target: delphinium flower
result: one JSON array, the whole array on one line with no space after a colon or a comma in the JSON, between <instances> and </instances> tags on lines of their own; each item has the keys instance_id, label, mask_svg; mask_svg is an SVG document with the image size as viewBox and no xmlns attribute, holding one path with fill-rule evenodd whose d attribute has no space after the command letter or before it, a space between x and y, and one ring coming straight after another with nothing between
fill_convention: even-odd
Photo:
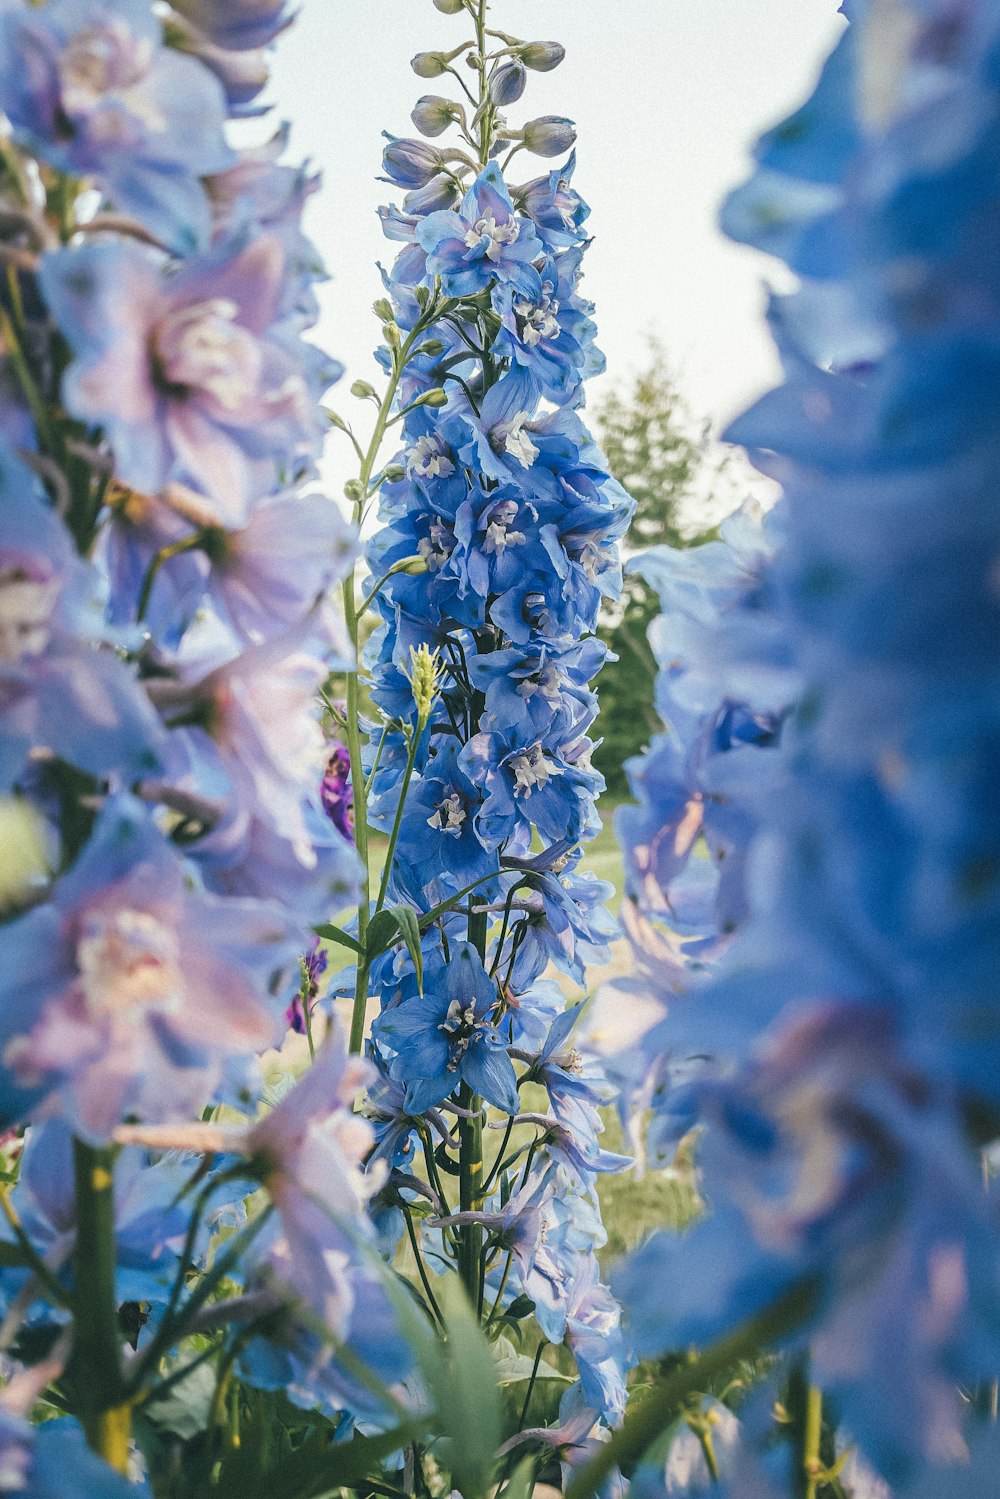
<instances>
[{"instance_id":1,"label":"delphinium flower","mask_svg":"<svg viewBox=\"0 0 1000 1499\"><path fill-rule=\"evenodd\" d=\"M156 1388L223 1280L219 1263L250 1279L239 1255L258 1233L243 1204L255 1181L242 1167L112 1145L122 1127L182 1130L220 1107L254 1114L273 1102L259 1058L285 1036L284 1008L305 956L314 980L322 961L311 928L354 897L359 869L345 820L326 816L321 788L328 755L318 690L343 659L344 635L328 597L355 558L356 533L318 486L316 464L327 422L318 400L339 369L309 340L323 268L300 223L316 177L281 161L286 131L258 150L232 148L226 120L247 109L266 80L265 50L291 19L287 5L242 0L169 6L159 0L4 0L0 7L0 198L5 274L0 300L0 378L5 394L0 469L0 791L42 851L27 879L5 882L0 939L0 1113L5 1127L29 1129L21 1182L5 1197L4 1345L30 1360L47 1347L35 1334L71 1322L72 1347L58 1395L108 1462L125 1471L130 1411ZM362 1195L337 1206L345 1242L372 1234ZM370 1355L399 1340L388 1312L365 1333ZM373 1279L362 1255L339 1274L346 1298ZM290 1279L309 1245L298 1239L283 1251ZM38 1438L24 1471L59 1443ZM83 1471L57 1492L89 1494ZM231 1238L224 1253L212 1237L223 1217Z\"/></svg>"},{"instance_id":2,"label":"delphinium flower","mask_svg":"<svg viewBox=\"0 0 1000 1499\"><path fill-rule=\"evenodd\" d=\"M529 70L555 67L563 49L487 33L486 4L452 6L474 22L477 37L449 57L467 52L480 83L475 112L435 94L421 98L411 117L426 140L389 137L383 159L386 179L404 191L402 202L381 211L385 232L401 246L376 309L386 337L379 357L391 380L374 446L352 487L359 518L377 489L380 519L366 550L371 579L364 605L380 621L364 653L380 721L352 762L352 782L368 779L367 822L390 836L386 867L376 899L362 895L358 934L393 929L381 952L363 951L355 982L355 1044L370 993L381 1001L368 1046L383 1076L369 1105L399 1168L423 1154L441 1237L420 1235L439 1266L455 1261L475 1306L495 1305L492 1333L517 1298L533 1302L545 1337L575 1350L592 1424L618 1421L624 1404L624 1358L615 1303L601 1282L595 1253L605 1241L595 1190L598 1174L627 1164L597 1144L610 1091L597 1063L573 1052L557 1015L567 1000L545 973L551 962L581 985L587 960L603 961L616 926L603 906L612 888L580 872L583 844L600 829L594 802L604 783L589 761L598 700L590 684L606 653L593 637L600 605L621 587L618 547L632 508L579 415L585 378L602 368L589 304L578 290L587 209L571 186L572 161L535 183L511 176L520 150L563 156L575 138L566 120L508 124ZM430 1151L432 1136L459 1174L457 1201L451 1203ZM402 442L395 459L379 467L378 442L391 412ZM387 1190L408 1216L420 1190L391 1178ZM520 1102L527 1085L548 1090L548 1107ZM420 661L433 661L433 688L420 697ZM458 1121L443 1140L430 1114ZM436 66L422 54L412 64L420 76Z\"/></svg>"},{"instance_id":3,"label":"delphinium flower","mask_svg":"<svg viewBox=\"0 0 1000 1499\"><path fill-rule=\"evenodd\" d=\"M903 1493L982 1493L976 1392L997 1373L997 1206L979 1151L997 1134L997 785L996 678L998 524L995 497L998 314L996 12L989 4L901 3L848 6L851 22L806 106L760 141L756 176L725 207L728 230L783 257L805 284L770 308L786 379L730 428L783 485L775 552L758 585L723 607L717 625L680 560L662 575L666 612L657 630L663 704L696 701L708 678L699 667L688 692L673 660L691 655L690 615L701 615L706 656L742 705L733 751L692 762L682 735L669 762L656 753L635 772L644 804L623 820L638 907L631 921L648 981L658 940L672 948L658 987L639 980L609 1005L635 998L646 1069L623 1057L638 1103L654 1102L660 1146L703 1119L704 1189L711 1213L683 1242L658 1234L618 1276L638 1346L654 1354L734 1333L785 1344L817 1403L838 1414L876 1479ZM705 858L703 919L690 924L690 832L700 826L711 851L710 797L736 840L717 878ZM771 1486L776 1494L824 1482L815 1415L795 1473ZM735 893L723 889L734 851L741 870ZM610 1049L618 1051L609 1007L600 1025ZM782 728L759 737L784 696ZM710 972L691 936L714 943ZM732 927L720 953L718 916Z\"/></svg>"}]
</instances>

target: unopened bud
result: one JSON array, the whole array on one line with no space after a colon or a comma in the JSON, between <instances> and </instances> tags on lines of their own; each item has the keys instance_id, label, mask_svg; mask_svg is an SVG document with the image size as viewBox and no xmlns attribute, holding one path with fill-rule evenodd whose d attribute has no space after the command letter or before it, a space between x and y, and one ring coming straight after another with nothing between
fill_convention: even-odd
<instances>
[{"instance_id":1,"label":"unopened bud","mask_svg":"<svg viewBox=\"0 0 1000 1499\"><path fill-rule=\"evenodd\" d=\"M427 95L418 100L411 114L411 119L418 130L423 134L430 137L438 136L448 129L460 112L460 107L452 101L440 96Z\"/></svg>"},{"instance_id":2,"label":"unopened bud","mask_svg":"<svg viewBox=\"0 0 1000 1499\"><path fill-rule=\"evenodd\" d=\"M373 309L376 315L383 323L395 321L395 315L394 310L389 300L385 298L380 298L374 304Z\"/></svg>"},{"instance_id":3,"label":"unopened bud","mask_svg":"<svg viewBox=\"0 0 1000 1499\"><path fill-rule=\"evenodd\" d=\"M390 138L389 143L383 151L383 167L388 179L395 184L410 189L424 186L439 172L443 163L440 152L419 140Z\"/></svg>"},{"instance_id":4,"label":"unopened bud","mask_svg":"<svg viewBox=\"0 0 1000 1499\"><path fill-rule=\"evenodd\" d=\"M439 12L450 15L459 13L464 7L463 0L433 0L434 5Z\"/></svg>"},{"instance_id":5,"label":"unopened bud","mask_svg":"<svg viewBox=\"0 0 1000 1499\"><path fill-rule=\"evenodd\" d=\"M517 60L510 60L496 68L489 81L489 92L492 102L496 105L502 107L513 103L520 99L526 87L527 75L524 64Z\"/></svg>"},{"instance_id":6,"label":"unopened bud","mask_svg":"<svg viewBox=\"0 0 1000 1499\"><path fill-rule=\"evenodd\" d=\"M426 644L422 644L417 648L410 647L410 680L413 699L417 711L418 727L422 728L429 721L434 704L439 692L441 673L440 661L436 650L431 651Z\"/></svg>"},{"instance_id":7,"label":"unopened bud","mask_svg":"<svg viewBox=\"0 0 1000 1499\"><path fill-rule=\"evenodd\" d=\"M353 479L344 484L344 495L352 504L359 503L363 500L365 493L365 488L361 481L357 479Z\"/></svg>"},{"instance_id":8,"label":"unopened bud","mask_svg":"<svg viewBox=\"0 0 1000 1499\"><path fill-rule=\"evenodd\" d=\"M349 430L346 422L338 413L329 408L324 408L325 414L331 426L338 430L346 432Z\"/></svg>"},{"instance_id":9,"label":"unopened bud","mask_svg":"<svg viewBox=\"0 0 1000 1499\"><path fill-rule=\"evenodd\" d=\"M445 72L447 67L447 60L442 52L423 52L414 56L411 60L411 69L421 78L431 78L439 76Z\"/></svg>"},{"instance_id":10,"label":"unopened bud","mask_svg":"<svg viewBox=\"0 0 1000 1499\"><path fill-rule=\"evenodd\" d=\"M436 357L444 351L444 344L440 339L435 337L427 340L419 346L417 353L432 357Z\"/></svg>"},{"instance_id":11,"label":"unopened bud","mask_svg":"<svg viewBox=\"0 0 1000 1499\"><path fill-rule=\"evenodd\" d=\"M557 42L536 41L525 44L517 49L516 54L527 68L537 71L546 72L552 70L562 62L565 56L565 48Z\"/></svg>"},{"instance_id":12,"label":"unopened bud","mask_svg":"<svg viewBox=\"0 0 1000 1499\"><path fill-rule=\"evenodd\" d=\"M394 322L385 324L383 328L383 335L387 343L391 348L396 349L400 347L400 334L397 326Z\"/></svg>"},{"instance_id":13,"label":"unopened bud","mask_svg":"<svg viewBox=\"0 0 1000 1499\"><path fill-rule=\"evenodd\" d=\"M362 378L354 381L350 388L351 395L359 399L368 399L374 397L376 393L373 386Z\"/></svg>"},{"instance_id":14,"label":"unopened bud","mask_svg":"<svg viewBox=\"0 0 1000 1499\"><path fill-rule=\"evenodd\" d=\"M411 403L413 406L422 405L434 408L441 408L447 404L448 396L444 389L437 387L431 389L417 397L415 401Z\"/></svg>"},{"instance_id":15,"label":"unopened bud","mask_svg":"<svg viewBox=\"0 0 1000 1499\"><path fill-rule=\"evenodd\" d=\"M389 570L392 575L400 574L415 576L427 572L429 568L425 559L417 554L398 560Z\"/></svg>"},{"instance_id":16,"label":"unopened bud","mask_svg":"<svg viewBox=\"0 0 1000 1499\"><path fill-rule=\"evenodd\" d=\"M51 878L53 869L58 862L58 852L53 828L33 806L19 797L5 797L0 800L0 845L3 849L3 858L0 862L0 910L9 911L37 899Z\"/></svg>"},{"instance_id":17,"label":"unopened bud","mask_svg":"<svg viewBox=\"0 0 1000 1499\"><path fill-rule=\"evenodd\" d=\"M525 125L521 134L524 145L528 150L542 157L553 157L561 155L571 149L576 140L576 132L572 121L561 117L545 116L529 122Z\"/></svg>"},{"instance_id":18,"label":"unopened bud","mask_svg":"<svg viewBox=\"0 0 1000 1499\"><path fill-rule=\"evenodd\" d=\"M397 464L388 464L382 473L386 482L391 483L396 483L402 480L405 476L405 471L403 467Z\"/></svg>"}]
</instances>

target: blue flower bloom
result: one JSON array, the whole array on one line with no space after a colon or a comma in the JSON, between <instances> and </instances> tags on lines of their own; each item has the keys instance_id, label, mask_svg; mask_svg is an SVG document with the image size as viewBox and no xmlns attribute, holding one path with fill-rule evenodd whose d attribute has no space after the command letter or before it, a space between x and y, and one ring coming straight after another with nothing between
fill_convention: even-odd
<instances>
[{"instance_id":1,"label":"blue flower bloom","mask_svg":"<svg viewBox=\"0 0 1000 1499\"><path fill-rule=\"evenodd\" d=\"M530 220L517 214L497 163L490 163L477 177L457 209L434 212L417 225L416 238L427 255L426 273L429 277L440 276L445 294L454 297L470 296L488 288L493 282L508 283L529 297L541 298L541 281L533 263L542 250Z\"/></svg>"},{"instance_id":2,"label":"blue flower bloom","mask_svg":"<svg viewBox=\"0 0 1000 1499\"><path fill-rule=\"evenodd\" d=\"M450 1096L462 1082L506 1113L516 1113L518 1106L516 1076L502 1037L491 1020L499 1002L496 989L473 945L464 942L453 945L447 964L425 978L426 994L383 1012L373 1027L378 1041L388 1043L396 1053L389 1069L394 1077L406 1083L406 1109L416 1114Z\"/></svg>"}]
</instances>

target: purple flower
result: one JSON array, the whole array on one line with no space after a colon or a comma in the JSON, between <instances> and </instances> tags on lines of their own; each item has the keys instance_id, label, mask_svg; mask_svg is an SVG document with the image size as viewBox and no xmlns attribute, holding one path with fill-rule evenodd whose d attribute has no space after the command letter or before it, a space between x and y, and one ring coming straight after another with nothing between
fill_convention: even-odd
<instances>
[{"instance_id":1,"label":"purple flower","mask_svg":"<svg viewBox=\"0 0 1000 1499\"><path fill-rule=\"evenodd\" d=\"M272 487L279 474L309 460L320 442L321 428L301 342L288 338L278 323L287 257L279 238L262 234L244 244L221 245L169 275L163 257L131 241L94 242L46 255L39 275L50 310L76 356L64 377L63 396L69 411L83 421L103 427L113 447L118 478L140 491L153 494L175 479L202 486L232 521L242 520L251 496Z\"/></svg>"},{"instance_id":2,"label":"purple flower","mask_svg":"<svg viewBox=\"0 0 1000 1499\"><path fill-rule=\"evenodd\" d=\"M93 178L114 207L131 215L176 252L189 253L207 241L211 219L201 177L225 168L233 158L222 133L226 107L218 81L200 63L162 45L162 24L146 0L49 0L42 8L24 4L22 0L4 0L0 10L0 96L15 131L56 168L74 177Z\"/></svg>"},{"instance_id":3,"label":"purple flower","mask_svg":"<svg viewBox=\"0 0 1000 1499\"><path fill-rule=\"evenodd\" d=\"M220 47L234 50L257 49L267 46L294 18L287 0L171 0L171 6Z\"/></svg>"},{"instance_id":4,"label":"purple flower","mask_svg":"<svg viewBox=\"0 0 1000 1499\"><path fill-rule=\"evenodd\" d=\"M323 808L328 818L347 840L354 842L354 813L353 790L350 781L350 757L346 745L333 741L321 784L320 793Z\"/></svg>"},{"instance_id":5,"label":"purple flower","mask_svg":"<svg viewBox=\"0 0 1000 1499\"><path fill-rule=\"evenodd\" d=\"M258 902L219 899L191 890L185 865L139 804L124 796L108 801L81 858L54 889L52 900L5 927L5 967L0 986L0 1037L3 1043L3 1112L10 1117L45 1099L45 1111L62 1113L85 1138L103 1142L127 1113L155 1120L191 1117L210 1099L230 1058L244 1057L275 1042L278 1029L264 1002L272 975L294 958L294 934L279 907Z\"/></svg>"},{"instance_id":6,"label":"purple flower","mask_svg":"<svg viewBox=\"0 0 1000 1499\"><path fill-rule=\"evenodd\" d=\"M31 751L50 751L84 770L101 776L116 768L133 774L153 772L158 764L164 736L143 691L113 652L101 650L95 642L103 627L91 601L97 587L88 566L78 559L68 531L39 493L34 481L22 463L0 446L0 787L9 788L22 772Z\"/></svg>"}]
</instances>

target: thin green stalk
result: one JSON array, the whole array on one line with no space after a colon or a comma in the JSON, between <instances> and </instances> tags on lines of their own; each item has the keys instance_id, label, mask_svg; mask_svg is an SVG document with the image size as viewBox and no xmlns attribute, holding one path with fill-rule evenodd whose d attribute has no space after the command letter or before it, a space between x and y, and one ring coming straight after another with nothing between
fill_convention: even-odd
<instances>
[{"instance_id":1,"label":"thin green stalk","mask_svg":"<svg viewBox=\"0 0 1000 1499\"><path fill-rule=\"evenodd\" d=\"M443 1328L444 1324L440 1309L430 1284L412 1220L412 1215L409 1208L404 1208L404 1218L412 1250L420 1278L428 1301L428 1305L439 1326Z\"/></svg>"},{"instance_id":2,"label":"thin green stalk","mask_svg":"<svg viewBox=\"0 0 1000 1499\"><path fill-rule=\"evenodd\" d=\"M820 1477L822 1472L821 1451L823 1397L821 1390L811 1384L807 1387L803 1450L803 1466L805 1485L805 1499L817 1499Z\"/></svg>"},{"instance_id":3,"label":"thin green stalk","mask_svg":"<svg viewBox=\"0 0 1000 1499\"><path fill-rule=\"evenodd\" d=\"M73 1140L77 1232L74 1253L74 1393L89 1444L110 1466L124 1473L127 1466L130 1410L124 1399L116 1282L116 1247L113 1190L114 1149L95 1148L79 1140Z\"/></svg>"},{"instance_id":4,"label":"thin green stalk","mask_svg":"<svg viewBox=\"0 0 1000 1499\"><path fill-rule=\"evenodd\" d=\"M524 1400L518 1420L517 1431L520 1432L524 1430L525 1423L543 1352L548 1343L543 1337L537 1348L532 1370Z\"/></svg>"},{"instance_id":5,"label":"thin green stalk","mask_svg":"<svg viewBox=\"0 0 1000 1499\"><path fill-rule=\"evenodd\" d=\"M691 1395L704 1390L709 1380L744 1358L753 1357L793 1332L806 1321L817 1301L817 1287L814 1281L804 1280L796 1283L770 1306L727 1337L712 1345L700 1356L663 1379L630 1407L621 1427L570 1480L564 1499L587 1499L598 1493L615 1468L631 1469L666 1428L684 1401Z\"/></svg>"},{"instance_id":6,"label":"thin green stalk","mask_svg":"<svg viewBox=\"0 0 1000 1499\"><path fill-rule=\"evenodd\" d=\"M401 783L389 842L383 867L375 909L377 914L383 907L387 892L404 812L407 793L413 772L420 739L426 726L418 718L412 732L404 774Z\"/></svg>"}]
</instances>

